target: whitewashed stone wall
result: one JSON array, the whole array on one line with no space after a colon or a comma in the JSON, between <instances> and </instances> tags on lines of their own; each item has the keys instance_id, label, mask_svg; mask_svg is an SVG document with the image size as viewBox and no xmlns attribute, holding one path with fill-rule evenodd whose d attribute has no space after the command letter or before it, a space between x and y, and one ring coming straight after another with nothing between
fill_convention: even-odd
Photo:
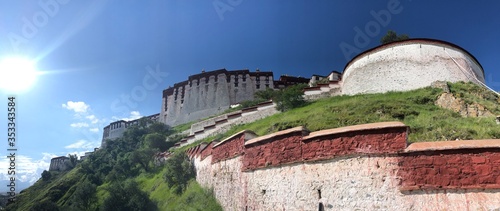
<instances>
[{"instance_id":1,"label":"whitewashed stone wall","mask_svg":"<svg viewBox=\"0 0 500 211\"><path fill-rule=\"evenodd\" d=\"M160 115L160 121L168 125L174 126L185 123L201 119L221 113L230 107L230 105L240 103L247 100L253 100L255 91L266 90L266 85L273 90L273 76L266 77L264 76L252 76L248 73L235 73L230 71L227 73L221 73L208 76L200 79L196 79L189 81L184 85L175 88L172 95L167 96L162 98L162 105ZM257 77L259 77L260 82L257 82ZM226 79L229 73L229 81ZM257 88L257 83L260 86Z\"/></svg>"},{"instance_id":2,"label":"whitewashed stone wall","mask_svg":"<svg viewBox=\"0 0 500 211\"><path fill-rule=\"evenodd\" d=\"M466 52L456 47L437 41L411 40L408 41L385 45L367 52L359 56L349 63L344 71L342 93L349 95L364 93L383 93L389 91L406 91L430 86L436 80L455 82L459 81L484 82L484 74L480 65ZM465 74L455 62L455 61L465 69Z\"/></svg>"},{"instance_id":3,"label":"whitewashed stone wall","mask_svg":"<svg viewBox=\"0 0 500 211\"><path fill-rule=\"evenodd\" d=\"M188 132L189 132L189 135L195 135L188 138L186 142L180 144L180 146L188 145L197 141L213 135L227 132L232 127L236 125L250 123L264 118L275 114L280 112L276 108L276 104L273 104L267 105L261 105L257 107L257 110L243 113L240 117L232 118L228 118L228 114L225 114L193 124ZM224 123L215 124L216 121L222 120L223 119L227 119L228 121ZM209 129L204 129L204 127L209 125L214 125L216 126ZM230 114L237 113L241 113L241 111L230 113Z\"/></svg>"},{"instance_id":4,"label":"whitewashed stone wall","mask_svg":"<svg viewBox=\"0 0 500 211\"><path fill-rule=\"evenodd\" d=\"M226 210L245 210L245 203L247 194L246 185L247 180L244 173L240 171L242 166L241 156L231 159L212 164L210 164L211 160L211 155L202 161L198 159L195 160L195 165L197 169L197 181L203 186L207 188L213 189L215 196L221 205Z\"/></svg>"},{"instance_id":5,"label":"whitewashed stone wall","mask_svg":"<svg viewBox=\"0 0 500 211\"><path fill-rule=\"evenodd\" d=\"M434 191L400 191L398 187L400 181L397 176L398 159L394 157L375 157L363 156L338 158L320 162L294 164L245 172L241 172L241 161L239 157L217 163L211 165L211 155L202 161L196 158L195 163L197 170L197 181L204 187L213 188L216 198L226 210L317 210L320 202L324 204L325 210L470 210L495 210L500 209L500 192L492 190L456 190Z\"/></svg>"}]
</instances>

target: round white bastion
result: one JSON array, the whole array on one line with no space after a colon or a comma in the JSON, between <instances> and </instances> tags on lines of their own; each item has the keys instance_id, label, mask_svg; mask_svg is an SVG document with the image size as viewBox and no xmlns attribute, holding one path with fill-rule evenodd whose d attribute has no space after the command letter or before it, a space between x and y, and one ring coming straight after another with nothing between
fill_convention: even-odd
<instances>
[{"instance_id":1,"label":"round white bastion","mask_svg":"<svg viewBox=\"0 0 500 211\"><path fill-rule=\"evenodd\" d=\"M443 41L431 39L410 39L408 40L394 42L376 47L360 54L347 63L342 76L343 80L342 93L346 95L352 95L366 93L382 93L390 91L403 91L412 90L429 86L435 81L443 81L456 82L461 81L477 83L481 82L484 83L484 71L477 59L464 49L454 44Z\"/></svg>"}]
</instances>

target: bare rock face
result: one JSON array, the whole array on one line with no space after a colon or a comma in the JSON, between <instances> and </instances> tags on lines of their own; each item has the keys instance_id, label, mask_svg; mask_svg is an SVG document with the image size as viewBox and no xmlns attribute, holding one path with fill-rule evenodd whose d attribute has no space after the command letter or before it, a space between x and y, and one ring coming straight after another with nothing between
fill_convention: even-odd
<instances>
[{"instance_id":1,"label":"bare rock face","mask_svg":"<svg viewBox=\"0 0 500 211\"><path fill-rule=\"evenodd\" d=\"M448 92L448 93L445 92L436 100L435 105L454 111L461 114L461 116L466 117L489 117L494 116L491 112L487 110L484 106L477 103L467 104L461 99L460 98L456 98L453 94Z\"/></svg>"},{"instance_id":2,"label":"bare rock face","mask_svg":"<svg viewBox=\"0 0 500 211\"><path fill-rule=\"evenodd\" d=\"M448 86L446 81L435 81L431 83L431 87L434 88L438 88L442 89L445 93L450 93L450 90L449 86Z\"/></svg>"}]
</instances>

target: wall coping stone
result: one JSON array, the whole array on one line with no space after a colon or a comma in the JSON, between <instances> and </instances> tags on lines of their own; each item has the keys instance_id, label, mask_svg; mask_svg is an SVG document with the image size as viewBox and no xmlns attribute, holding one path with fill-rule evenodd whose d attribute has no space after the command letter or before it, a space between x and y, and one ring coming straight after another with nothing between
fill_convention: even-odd
<instances>
[{"instance_id":1,"label":"wall coping stone","mask_svg":"<svg viewBox=\"0 0 500 211\"><path fill-rule=\"evenodd\" d=\"M296 127L280 131L270 134L254 138L246 142L245 141L245 146L251 145L256 143L265 141L276 137L285 135L297 132L308 133L308 130L303 126L299 126L297 127Z\"/></svg>"},{"instance_id":2,"label":"wall coping stone","mask_svg":"<svg viewBox=\"0 0 500 211\"><path fill-rule=\"evenodd\" d=\"M322 89L318 86L313 86L315 87L306 87L302 89L305 91L311 91L318 90Z\"/></svg>"},{"instance_id":3,"label":"wall coping stone","mask_svg":"<svg viewBox=\"0 0 500 211\"><path fill-rule=\"evenodd\" d=\"M241 110L243 114L244 113L245 113L253 111L257 111L258 107L256 106L251 107L245 108Z\"/></svg>"},{"instance_id":4,"label":"wall coping stone","mask_svg":"<svg viewBox=\"0 0 500 211\"><path fill-rule=\"evenodd\" d=\"M216 124L210 124L212 125L208 125L204 127L204 130L211 128L216 127Z\"/></svg>"},{"instance_id":5,"label":"wall coping stone","mask_svg":"<svg viewBox=\"0 0 500 211\"><path fill-rule=\"evenodd\" d=\"M227 118L233 118L237 116L241 116L242 111L240 110L235 112L227 114Z\"/></svg>"},{"instance_id":6,"label":"wall coping stone","mask_svg":"<svg viewBox=\"0 0 500 211\"><path fill-rule=\"evenodd\" d=\"M487 139L483 140L470 140L448 141L426 142L413 143L406 148L404 152L410 152L433 151L451 150L464 149L475 149L496 148L500 148L500 139Z\"/></svg>"},{"instance_id":7,"label":"wall coping stone","mask_svg":"<svg viewBox=\"0 0 500 211\"><path fill-rule=\"evenodd\" d=\"M324 136L350 132L361 131L380 129L391 128L402 128L400 127L409 128L405 124L401 122L394 121L392 122L385 122L373 123L357 125L350 126L331 129L322 130L320 131L312 132L307 136L303 137L303 141Z\"/></svg>"},{"instance_id":8,"label":"wall coping stone","mask_svg":"<svg viewBox=\"0 0 500 211\"><path fill-rule=\"evenodd\" d=\"M266 106L274 103L272 102L274 101L270 100L268 101L267 101L257 104L257 107Z\"/></svg>"},{"instance_id":9,"label":"wall coping stone","mask_svg":"<svg viewBox=\"0 0 500 211\"><path fill-rule=\"evenodd\" d=\"M253 138L257 137L257 134L250 130L243 130L239 132L234 134L227 138L215 144L214 144L213 148L214 148L225 143L226 142L233 139L238 136L244 134L244 136L245 142Z\"/></svg>"},{"instance_id":10,"label":"wall coping stone","mask_svg":"<svg viewBox=\"0 0 500 211\"><path fill-rule=\"evenodd\" d=\"M218 124L220 124L226 122L228 122L227 118L223 119L222 119L215 121L216 126Z\"/></svg>"}]
</instances>

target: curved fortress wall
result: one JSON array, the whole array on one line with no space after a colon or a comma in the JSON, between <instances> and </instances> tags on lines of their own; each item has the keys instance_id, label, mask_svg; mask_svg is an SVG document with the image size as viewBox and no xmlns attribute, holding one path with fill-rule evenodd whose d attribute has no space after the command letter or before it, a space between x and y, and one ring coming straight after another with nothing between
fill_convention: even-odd
<instances>
[{"instance_id":1,"label":"curved fortress wall","mask_svg":"<svg viewBox=\"0 0 500 211\"><path fill-rule=\"evenodd\" d=\"M246 100L254 100L254 92L268 88L274 89L273 76L273 72L251 72L248 70L241 70L229 71L222 69L209 72L204 72L200 74L189 76L188 80L178 83L171 87L163 91L162 107L160 115L160 121L168 125L173 126L204 118L220 113L229 108L230 105L239 103Z\"/></svg>"},{"instance_id":2,"label":"curved fortress wall","mask_svg":"<svg viewBox=\"0 0 500 211\"><path fill-rule=\"evenodd\" d=\"M343 74L343 81L342 94L351 95L363 93L383 93L389 91L406 91L430 86L432 82L439 80L452 82L463 81L470 81L476 83L480 81L484 83L484 72L478 61L469 53L460 47L443 41L427 39L413 39L386 44L369 50L357 56L347 64ZM459 67L460 65L464 70Z\"/></svg>"}]
</instances>

